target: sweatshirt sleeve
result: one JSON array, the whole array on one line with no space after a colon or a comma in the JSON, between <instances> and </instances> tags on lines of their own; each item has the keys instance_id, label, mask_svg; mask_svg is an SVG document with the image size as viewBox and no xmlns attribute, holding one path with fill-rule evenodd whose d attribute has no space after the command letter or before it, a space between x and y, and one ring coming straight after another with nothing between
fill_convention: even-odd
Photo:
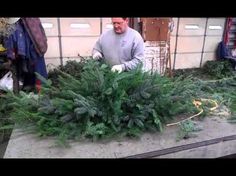
<instances>
[{"instance_id":1,"label":"sweatshirt sleeve","mask_svg":"<svg viewBox=\"0 0 236 176\"><path fill-rule=\"evenodd\" d=\"M131 53L132 59L130 61L124 62L125 70L129 71L130 70L135 69L139 64L143 64L144 58L144 42L141 36L142 35L137 35L137 36L134 41L132 51L131 49Z\"/></svg>"},{"instance_id":2,"label":"sweatshirt sleeve","mask_svg":"<svg viewBox=\"0 0 236 176\"><path fill-rule=\"evenodd\" d=\"M96 42L94 46L92 51L92 55L93 55L97 52L100 52L102 55L102 49L100 39L101 41L101 36Z\"/></svg>"}]
</instances>

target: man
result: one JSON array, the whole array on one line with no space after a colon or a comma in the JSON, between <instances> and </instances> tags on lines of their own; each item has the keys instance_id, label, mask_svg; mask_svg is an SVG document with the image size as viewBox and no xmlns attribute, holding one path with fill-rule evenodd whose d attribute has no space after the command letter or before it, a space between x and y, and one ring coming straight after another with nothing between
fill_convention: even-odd
<instances>
[{"instance_id":1,"label":"man","mask_svg":"<svg viewBox=\"0 0 236 176\"><path fill-rule=\"evenodd\" d=\"M112 18L113 29L110 30L102 34L96 43L93 49L92 53L93 59L99 59L103 58L108 65L112 66L112 71L118 71L119 73L123 71L127 71L131 70L135 68L140 64L142 64L144 57L144 42L141 36L136 30L132 29L128 26L128 18Z\"/></svg>"}]
</instances>

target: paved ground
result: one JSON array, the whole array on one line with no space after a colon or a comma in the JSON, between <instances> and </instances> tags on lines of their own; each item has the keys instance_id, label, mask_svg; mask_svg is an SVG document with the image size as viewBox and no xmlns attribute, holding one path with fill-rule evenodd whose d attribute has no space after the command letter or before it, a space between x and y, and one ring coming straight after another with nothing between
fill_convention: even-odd
<instances>
[{"instance_id":1,"label":"paved ground","mask_svg":"<svg viewBox=\"0 0 236 176\"><path fill-rule=\"evenodd\" d=\"M191 138L184 140L176 141L178 127L176 126L166 127L162 133L150 134L146 133L139 139L128 139L108 141L92 142L85 141L81 142L74 142L70 144L71 148L62 148L55 146L55 141L51 138L42 139L32 134L28 134L24 133L19 130L14 130L5 153L4 158L120 158L151 151L167 149L173 147L204 141L208 140L232 135L236 135L236 124L231 124L227 122L225 118L217 117L209 117L197 123L204 129L196 133L198 137ZM236 153L236 140L230 140L232 141L221 142L211 145L168 154L159 156L161 158L215 158L233 154Z\"/></svg>"}]
</instances>

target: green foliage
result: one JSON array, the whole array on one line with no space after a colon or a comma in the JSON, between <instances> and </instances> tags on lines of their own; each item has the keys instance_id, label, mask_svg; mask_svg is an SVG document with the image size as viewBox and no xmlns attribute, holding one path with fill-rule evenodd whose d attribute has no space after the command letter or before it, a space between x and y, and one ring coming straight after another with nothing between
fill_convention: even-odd
<instances>
[{"instance_id":1,"label":"green foliage","mask_svg":"<svg viewBox=\"0 0 236 176\"><path fill-rule=\"evenodd\" d=\"M236 122L236 94L235 90L236 86L236 76L235 71L232 71L232 66L231 66L229 61L208 61L204 67L203 69L190 69L178 70L175 74L177 80L181 77L184 79L190 76L192 77L196 87L198 87L197 92L198 97L196 98L201 98L206 97L209 99L213 99L229 108L231 112L231 119L228 121L233 123ZM203 115L205 115L208 110L205 105L204 107L203 105L204 111ZM218 79L218 78L222 78L223 79Z\"/></svg>"},{"instance_id":2,"label":"green foliage","mask_svg":"<svg viewBox=\"0 0 236 176\"><path fill-rule=\"evenodd\" d=\"M233 120L235 118L236 110L236 94L235 90L236 86L236 77L230 77L228 78L224 78L219 80L209 81L199 81L199 85L201 85L201 89L203 93L204 91L205 96L207 96L211 98L216 100L230 109L232 116Z\"/></svg>"},{"instance_id":3,"label":"green foliage","mask_svg":"<svg viewBox=\"0 0 236 176\"><path fill-rule=\"evenodd\" d=\"M193 113L198 110L192 105L192 101L195 96L197 88L191 79L183 79L181 78L173 80L156 74L151 75L147 72L143 73L140 68L127 72L123 72L119 74L116 72L111 72L109 67L105 64L92 60L88 60L81 63L82 66L76 64L80 70L77 77L72 76L70 72L67 73L57 69L58 78L50 80L41 80L45 83L39 95L32 94L27 94L22 92L17 96L10 94L8 95L15 100L12 107L11 118L18 124L23 125L27 124L34 125L39 136L57 136L61 144L68 139L73 139L90 138L94 140L102 138L112 137L118 134L129 136L138 136L145 131L163 131L163 125L176 115L186 112ZM38 74L39 79L44 79Z\"/></svg>"},{"instance_id":4,"label":"green foliage","mask_svg":"<svg viewBox=\"0 0 236 176\"><path fill-rule=\"evenodd\" d=\"M181 122L179 126L180 127L177 135L177 141L181 140L182 139L187 139L191 137L193 137L196 135L193 133L202 130L198 127L197 127L196 123L191 120L187 120L182 122Z\"/></svg>"},{"instance_id":5,"label":"green foliage","mask_svg":"<svg viewBox=\"0 0 236 176\"><path fill-rule=\"evenodd\" d=\"M202 80L206 80L219 79L233 76L235 75L232 65L229 60L211 60L213 61L208 61L204 64L202 68L196 68L182 69L178 69L174 71L174 76L177 77L183 76L185 77L189 76L193 76Z\"/></svg>"},{"instance_id":6,"label":"green foliage","mask_svg":"<svg viewBox=\"0 0 236 176\"><path fill-rule=\"evenodd\" d=\"M177 69L173 71L173 74L175 78L182 77L194 76L195 78L198 77L196 78L201 78L201 79L206 77L210 75L205 74L203 70L204 69L198 68L189 68L187 69Z\"/></svg>"},{"instance_id":7,"label":"green foliage","mask_svg":"<svg viewBox=\"0 0 236 176\"><path fill-rule=\"evenodd\" d=\"M234 78L211 81L203 81L194 77L194 74L203 74L196 71L192 74L180 75L173 78L162 77L157 74L151 74L147 72L142 72L140 68L127 72L118 73L110 71L110 67L103 63L92 60L87 60L77 63L71 62L63 67L54 70L56 79L46 80L39 75L37 75L44 83L41 91L38 95L31 93L29 94L22 92L18 95L11 93L6 94L6 98L9 102L7 106L10 111L11 122L15 122L17 125L32 126L39 136L58 136L58 144L63 145L69 139L77 140L85 138L89 138L95 140L117 136L130 136L135 137L141 134L145 131L150 131L154 132L164 130L164 125L177 115L186 114L192 115L200 112L193 104L193 100L204 98L216 99L219 102L223 100L226 105L232 107L232 112L236 112L235 89L236 82ZM190 133L194 130L192 123L186 121L182 126L179 139L188 137ZM208 113L209 108L212 104L204 104L204 113Z\"/></svg>"},{"instance_id":8,"label":"green foliage","mask_svg":"<svg viewBox=\"0 0 236 176\"><path fill-rule=\"evenodd\" d=\"M79 79L80 77L80 75L83 69L84 65L86 62L87 61L83 60L79 62L75 61L67 61L65 65L61 66L63 65L58 66L58 68L55 68L51 70L49 70L48 74L48 78L52 81L55 86L58 86L59 82L58 84L59 75L60 77L61 73L62 72L73 75L75 78Z\"/></svg>"},{"instance_id":9,"label":"green foliage","mask_svg":"<svg viewBox=\"0 0 236 176\"><path fill-rule=\"evenodd\" d=\"M7 97L3 94L1 94L0 97L0 140L1 138L0 143L3 142L8 139L14 126L14 123L10 117L10 113L12 110L12 109L9 105L13 100L14 99L6 98ZM2 140L4 141L1 141Z\"/></svg>"},{"instance_id":10,"label":"green foliage","mask_svg":"<svg viewBox=\"0 0 236 176\"><path fill-rule=\"evenodd\" d=\"M221 61L217 60L218 61L208 61L204 64L203 69L204 72L209 75L213 77L212 78L220 79L221 78L228 77L233 75L233 68L231 64L228 60Z\"/></svg>"}]
</instances>

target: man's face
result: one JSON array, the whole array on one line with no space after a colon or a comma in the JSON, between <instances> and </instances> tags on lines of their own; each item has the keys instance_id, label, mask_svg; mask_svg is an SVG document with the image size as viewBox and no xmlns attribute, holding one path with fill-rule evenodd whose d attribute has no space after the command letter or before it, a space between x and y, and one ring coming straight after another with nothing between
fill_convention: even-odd
<instances>
[{"instance_id":1,"label":"man's face","mask_svg":"<svg viewBox=\"0 0 236 176\"><path fill-rule=\"evenodd\" d=\"M125 19L125 20L122 18L112 18L113 30L114 28L115 33L120 34L124 33L126 30L128 26L128 18Z\"/></svg>"}]
</instances>

